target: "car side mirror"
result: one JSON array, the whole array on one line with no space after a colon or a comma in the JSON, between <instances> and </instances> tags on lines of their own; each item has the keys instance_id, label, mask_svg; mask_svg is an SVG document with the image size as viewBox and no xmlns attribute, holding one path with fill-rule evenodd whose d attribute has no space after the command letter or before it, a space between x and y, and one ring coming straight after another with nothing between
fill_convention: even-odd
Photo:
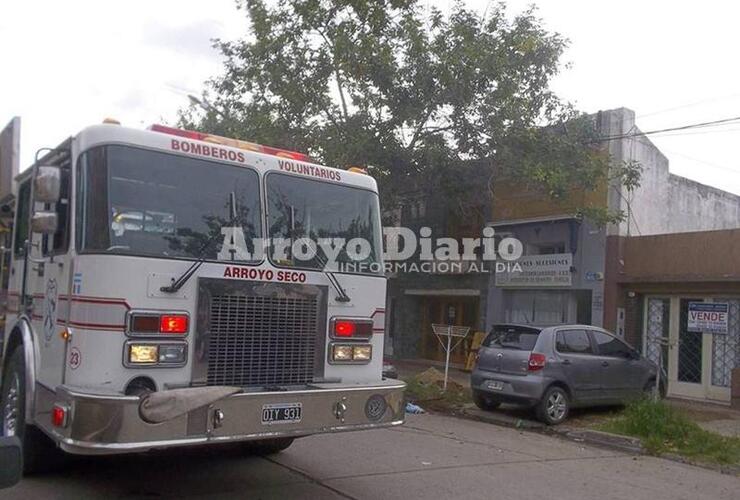
<instances>
[{"instance_id":1,"label":"car side mirror","mask_svg":"<svg viewBox=\"0 0 740 500\"><path fill-rule=\"evenodd\" d=\"M21 480L23 469L23 463L21 443L17 436L12 436L8 437L0 437L0 489L11 487L15 485Z\"/></svg>"},{"instance_id":2,"label":"car side mirror","mask_svg":"<svg viewBox=\"0 0 740 500\"><path fill-rule=\"evenodd\" d=\"M61 194L61 172L59 167L53 166L38 166L34 180L34 201L42 203L55 203L59 201Z\"/></svg>"},{"instance_id":3,"label":"car side mirror","mask_svg":"<svg viewBox=\"0 0 740 500\"><path fill-rule=\"evenodd\" d=\"M31 229L33 233L48 234L52 234L56 232L58 227L58 217L55 212L47 211L38 211L33 214L31 221Z\"/></svg>"}]
</instances>

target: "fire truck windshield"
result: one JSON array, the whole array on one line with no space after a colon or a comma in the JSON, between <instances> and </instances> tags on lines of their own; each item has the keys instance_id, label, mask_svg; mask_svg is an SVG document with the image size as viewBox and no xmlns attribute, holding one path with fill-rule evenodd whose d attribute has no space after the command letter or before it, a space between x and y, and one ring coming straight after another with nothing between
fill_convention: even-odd
<instances>
[{"instance_id":1,"label":"fire truck windshield","mask_svg":"<svg viewBox=\"0 0 740 500\"><path fill-rule=\"evenodd\" d=\"M80 161L77 244L82 252L105 252L121 254L187 258L205 258L211 260L256 260L253 238L261 238L259 180L256 172L247 168L120 145L110 145L92 149L82 155ZM222 231L233 220L238 220L248 251L248 258L220 255L223 244ZM211 240L216 243L206 245Z\"/></svg>"},{"instance_id":2,"label":"fire truck windshield","mask_svg":"<svg viewBox=\"0 0 740 500\"><path fill-rule=\"evenodd\" d=\"M353 273L382 274L381 247L381 232L378 195L373 192L349 186L285 174L268 174L266 182L269 236L274 244L270 254L275 264L296 267ZM296 245L286 246L282 256L274 247L276 241L283 239L295 243L298 239L309 240L314 244L315 256L311 257L313 251L306 248L302 256L295 253ZM327 239L335 239L336 246L327 249Z\"/></svg>"}]
</instances>

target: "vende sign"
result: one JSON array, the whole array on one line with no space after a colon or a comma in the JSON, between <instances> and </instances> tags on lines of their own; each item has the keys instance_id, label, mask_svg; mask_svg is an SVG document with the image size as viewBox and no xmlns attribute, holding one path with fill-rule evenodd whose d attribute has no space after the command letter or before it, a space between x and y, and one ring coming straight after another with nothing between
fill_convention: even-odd
<instances>
[{"instance_id":1,"label":"vende sign","mask_svg":"<svg viewBox=\"0 0 740 500\"><path fill-rule=\"evenodd\" d=\"M723 334L728 334L728 323L729 303L712 303L690 302L688 313L688 331L695 332L703 332Z\"/></svg>"}]
</instances>

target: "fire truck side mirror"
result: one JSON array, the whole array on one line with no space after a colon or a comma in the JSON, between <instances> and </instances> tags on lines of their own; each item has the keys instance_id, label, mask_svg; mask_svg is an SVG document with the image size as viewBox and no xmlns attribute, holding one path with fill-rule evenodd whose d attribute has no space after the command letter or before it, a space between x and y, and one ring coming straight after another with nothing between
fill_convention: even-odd
<instances>
[{"instance_id":1,"label":"fire truck side mirror","mask_svg":"<svg viewBox=\"0 0 740 500\"><path fill-rule=\"evenodd\" d=\"M58 220L56 212L46 211L38 211L33 214L31 221L31 228L33 233L48 234L52 234L56 232L58 227Z\"/></svg>"},{"instance_id":2,"label":"fire truck side mirror","mask_svg":"<svg viewBox=\"0 0 740 500\"><path fill-rule=\"evenodd\" d=\"M60 200L61 174L59 167L53 166L38 166L34 181L34 201L42 203L55 203Z\"/></svg>"}]
</instances>

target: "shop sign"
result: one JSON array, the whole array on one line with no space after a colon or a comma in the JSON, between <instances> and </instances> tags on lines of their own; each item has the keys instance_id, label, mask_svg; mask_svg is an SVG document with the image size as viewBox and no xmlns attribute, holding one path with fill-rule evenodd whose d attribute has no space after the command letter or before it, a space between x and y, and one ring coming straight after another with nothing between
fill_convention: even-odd
<instances>
[{"instance_id":1,"label":"shop sign","mask_svg":"<svg viewBox=\"0 0 740 500\"><path fill-rule=\"evenodd\" d=\"M729 303L717 303L689 302L688 323L687 329L691 332L704 332L722 334L728 334L728 329Z\"/></svg>"},{"instance_id":2,"label":"shop sign","mask_svg":"<svg viewBox=\"0 0 740 500\"><path fill-rule=\"evenodd\" d=\"M495 284L501 287L568 287L572 285L572 253L562 254L534 255L520 257L516 262L520 268L496 273Z\"/></svg>"}]
</instances>

